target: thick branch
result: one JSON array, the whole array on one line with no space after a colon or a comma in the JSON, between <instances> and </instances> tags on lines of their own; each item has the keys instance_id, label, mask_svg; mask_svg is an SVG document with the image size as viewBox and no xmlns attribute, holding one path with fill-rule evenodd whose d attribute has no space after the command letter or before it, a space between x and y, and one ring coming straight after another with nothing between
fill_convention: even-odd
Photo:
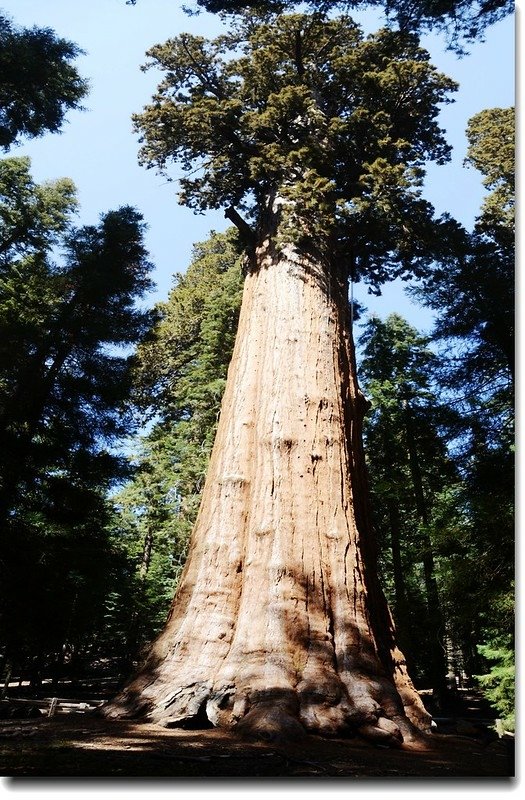
<instances>
[{"instance_id":1,"label":"thick branch","mask_svg":"<svg viewBox=\"0 0 525 800\"><path fill-rule=\"evenodd\" d=\"M224 216L232 222L236 226L240 233L242 241L249 246L254 246L256 241L255 233L245 220L240 215L233 206L231 206L224 211Z\"/></svg>"}]
</instances>

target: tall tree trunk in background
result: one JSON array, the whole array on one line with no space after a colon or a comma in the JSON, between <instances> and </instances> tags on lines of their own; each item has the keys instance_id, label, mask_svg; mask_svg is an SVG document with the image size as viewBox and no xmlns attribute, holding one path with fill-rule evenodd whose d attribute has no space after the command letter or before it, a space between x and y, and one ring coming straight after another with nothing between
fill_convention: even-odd
<instances>
[{"instance_id":1,"label":"tall tree trunk in background","mask_svg":"<svg viewBox=\"0 0 525 800\"><path fill-rule=\"evenodd\" d=\"M421 470L415 438L413 412L408 398L404 402L405 429L406 431L410 470L418 515L422 524L423 552L422 559L430 632L431 662L430 678L439 703L441 703L447 691L446 675L447 671L446 654L444 642L445 628L435 573L435 564L432 543L428 533L429 517L428 509L424 491Z\"/></svg>"},{"instance_id":2,"label":"tall tree trunk in background","mask_svg":"<svg viewBox=\"0 0 525 800\"><path fill-rule=\"evenodd\" d=\"M246 278L239 327L208 475L184 573L165 628L153 646L146 664L129 686L105 709L108 716L142 717L169 726L200 725L203 721L263 737L310 732L326 736L359 730L364 736L388 742L429 728L429 718L407 674L404 658L396 645L392 621L378 581L361 436L362 418L367 404L357 388L354 352L349 323L347 278L288 247L276 251L272 230L256 249L253 266Z\"/></svg>"},{"instance_id":3,"label":"tall tree trunk in background","mask_svg":"<svg viewBox=\"0 0 525 800\"><path fill-rule=\"evenodd\" d=\"M154 541L154 532L152 523L148 522L144 539L142 549L138 571L138 585L135 594L135 606L131 618L127 635L126 648L126 655L124 662L131 666L138 649L139 641L139 633L142 610L145 598L146 586L146 581L151 563Z\"/></svg>"},{"instance_id":4,"label":"tall tree trunk in background","mask_svg":"<svg viewBox=\"0 0 525 800\"><path fill-rule=\"evenodd\" d=\"M395 608L394 613L396 624L398 641L402 648L406 648L409 642L410 628L410 620L407 593L401 551L401 526L398 506L392 498L388 498L387 502L389 521L390 536L392 559L392 568L394 587ZM410 665L409 653L407 659Z\"/></svg>"}]
</instances>

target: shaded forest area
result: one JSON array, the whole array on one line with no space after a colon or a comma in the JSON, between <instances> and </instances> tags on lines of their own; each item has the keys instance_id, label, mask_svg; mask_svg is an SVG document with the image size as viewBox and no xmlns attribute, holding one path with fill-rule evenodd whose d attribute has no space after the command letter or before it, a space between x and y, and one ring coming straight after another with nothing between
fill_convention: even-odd
<instances>
[{"instance_id":1,"label":"shaded forest area","mask_svg":"<svg viewBox=\"0 0 525 800\"><path fill-rule=\"evenodd\" d=\"M28 159L15 156L17 141L58 131L68 110L79 107L88 87L73 65L80 49L49 30L23 29L0 14L0 261L0 718L14 719L28 711L12 698L66 697L107 699L127 680L163 626L184 565L202 493L238 325L252 229L236 212L240 181L260 180L258 158L232 132L240 114L236 98L217 109L193 87L190 106L159 133L162 93L134 122L143 137L142 163L162 169L176 157L189 172L212 148L207 139L229 135L233 165L217 161L212 177L182 181L182 201L197 209L224 204L233 226L195 245L191 264L176 278L168 299L144 311L152 266L144 245L145 220L134 207L104 210L91 226L76 226L77 195L71 180L35 184ZM360 386L369 403L363 429L381 579L412 679L436 720L465 715L462 698L475 696L489 731L497 718L499 732L514 732L514 108L481 109L467 125L468 165L481 173L487 193L471 231L449 218L436 219L419 194L424 158L446 161L447 144L433 137L429 121L414 133L427 143L415 157L395 141L407 161L394 163L392 135L380 111L373 118L384 152L359 179L355 218L341 210L337 223L357 237L340 252L351 261L350 278L376 287L402 274L415 301L435 312L435 330L425 336L397 313L381 320L354 303L352 314ZM394 28L409 37L434 26L448 31L451 45L460 51L509 10L509 3L466 3L420 4L419 17L403 2L384 2ZM201 41L182 38L149 54L176 84L197 58L207 70L214 61ZM329 193L316 172L320 155L308 153L311 171L289 195L311 222ZM211 11L235 11L249 28L257 17L293 10L293 3L201 2ZM304 113L292 91L251 124L250 137L279 124L279 116ZM265 145L277 171L291 170L293 159L269 137ZM339 166L331 179L342 196L357 179ZM453 92L453 82L439 75L427 92ZM311 3L319 14L325 6L351 11L355 3ZM384 38L382 59L394 58L396 45ZM272 774L295 774L274 763Z\"/></svg>"}]
</instances>

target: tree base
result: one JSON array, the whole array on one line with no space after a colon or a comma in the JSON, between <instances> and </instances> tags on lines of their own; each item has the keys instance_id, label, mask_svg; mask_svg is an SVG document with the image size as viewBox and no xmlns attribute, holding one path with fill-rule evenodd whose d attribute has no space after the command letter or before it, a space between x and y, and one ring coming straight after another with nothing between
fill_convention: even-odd
<instances>
[{"instance_id":1,"label":"tree base","mask_svg":"<svg viewBox=\"0 0 525 800\"><path fill-rule=\"evenodd\" d=\"M269 742L298 742L310 734L330 738L351 738L357 736L376 744L390 747L421 740L430 730L430 717L423 711L413 723L399 707L395 689L389 686L381 705L369 695L363 696L362 685L359 692L360 704L351 701L347 693L303 694L296 690L268 689L239 694L233 686L224 687L219 691L212 689L208 682L186 686L155 700L148 696L147 686L137 687L132 685L99 711L106 719L122 720L126 719L157 724L167 728L196 729L219 728L231 731L246 739Z\"/></svg>"}]
</instances>

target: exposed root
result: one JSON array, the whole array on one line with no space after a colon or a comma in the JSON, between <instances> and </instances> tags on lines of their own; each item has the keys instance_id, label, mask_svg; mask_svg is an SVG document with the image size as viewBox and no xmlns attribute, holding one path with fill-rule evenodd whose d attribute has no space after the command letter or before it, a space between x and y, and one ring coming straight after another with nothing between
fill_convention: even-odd
<instances>
[{"instance_id":1,"label":"exposed root","mask_svg":"<svg viewBox=\"0 0 525 800\"><path fill-rule=\"evenodd\" d=\"M398 747L402 744L415 743L425 738L403 714L402 709L394 707L389 696L382 707L364 692L362 683L357 704L350 699L342 684L298 686L296 690L283 688L256 690L246 687L242 690L231 684L213 689L209 682L196 682L171 692L159 691L156 697L151 684L143 693L125 691L109 704L101 708L99 713L108 719L142 719L167 727L202 729L213 727L229 729L246 739L277 743L300 742L307 734L333 738L345 738L357 735L378 746Z\"/></svg>"},{"instance_id":2,"label":"exposed root","mask_svg":"<svg viewBox=\"0 0 525 800\"><path fill-rule=\"evenodd\" d=\"M128 720L147 720L148 713L151 707L151 703L144 699L133 698L127 693L122 693L110 702L100 706L93 712L94 716L102 717L111 721Z\"/></svg>"},{"instance_id":3,"label":"exposed root","mask_svg":"<svg viewBox=\"0 0 525 800\"><path fill-rule=\"evenodd\" d=\"M298 742L306 737L306 730L296 716L292 714L286 703L273 704L269 702L256 703L241 720L235 725L235 731L244 737L276 743Z\"/></svg>"},{"instance_id":4,"label":"exposed root","mask_svg":"<svg viewBox=\"0 0 525 800\"><path fill-rule=\"evenodd\" d=\"M400 729L394 722L384 717L380 717L375 725L371 724L366 724L359 727L358 732L363 738L375 744L383 745L393 747L400 746L404 740Z\"/></svg>"}]
</instances>

